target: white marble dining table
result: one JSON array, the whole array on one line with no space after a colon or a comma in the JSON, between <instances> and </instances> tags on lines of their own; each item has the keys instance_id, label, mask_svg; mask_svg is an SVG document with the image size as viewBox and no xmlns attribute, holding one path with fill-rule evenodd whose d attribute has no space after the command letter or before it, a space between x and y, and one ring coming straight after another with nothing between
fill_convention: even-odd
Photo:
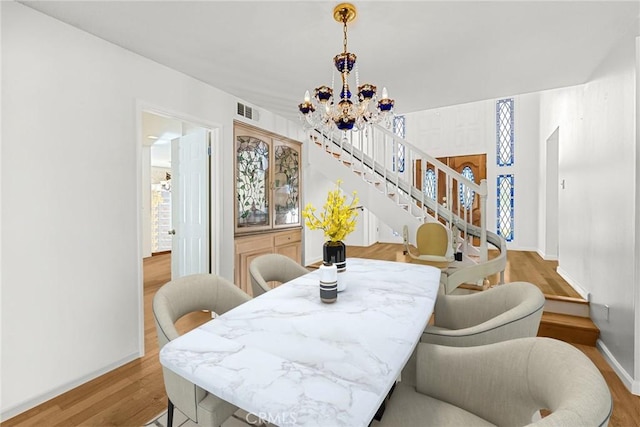
<instances>
[{"instance_id":1,"label":"white marble dining table","mask_svg":"<svg viewBox=\"0 0 640 427\"><path fill-rule=\"evenodd\" d=\"M217 396L251 413L265 421L281 426L367 426L395 382L418 342L433 310L439 286L440 270L429 266L388 261L348 258L345 279L347 287L331 305L321 302L319 294L319 274L317 270L295 279L241 305L168 343L159 353L162 365Z\"/></svg>"}]
</instances>

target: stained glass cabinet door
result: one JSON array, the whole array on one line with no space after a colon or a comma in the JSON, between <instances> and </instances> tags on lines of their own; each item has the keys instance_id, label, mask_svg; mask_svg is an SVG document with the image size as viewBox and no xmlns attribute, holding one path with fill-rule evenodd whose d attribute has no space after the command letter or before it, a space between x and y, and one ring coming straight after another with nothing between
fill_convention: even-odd
<instances>
[{"instance_id":1,"label":"stained glass cabinet door","mask_svg":"<svg viewBox=\"0 0 640 427\"><path fill-rule=\"evenodd\" d=\"M240 232L247 231L257 231L271 228L269 175L271 143L269 139L263 138L259 135L253 135L249 132L243 132L236 135L236 231Z\"/></svg>"},{"instance_id":2,"label":"stained glass cabinet door","mask_svg":"<svg viewBox=\"0 0 640 427\"><path fill-rule=\"evenodd\" d=\"M274 210L274 228L289 227L300 224L300 150L298 145L284 141L274 140L273 194Z\"/></svg>"}]
</instances>

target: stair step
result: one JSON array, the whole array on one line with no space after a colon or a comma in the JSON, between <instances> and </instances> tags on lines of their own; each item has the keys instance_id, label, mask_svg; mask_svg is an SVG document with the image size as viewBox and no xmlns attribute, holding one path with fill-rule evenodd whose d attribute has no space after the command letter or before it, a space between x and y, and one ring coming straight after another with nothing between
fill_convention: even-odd
<instances>
[{"instance_id":1,"label":"stair step","mask_svg":"<svg viewBox=\"0 0 640 427\"><path fill-rule=\"evenodd\" d=\"M577 298L562 296L551 295L545 294L545 304L544 311L546 312L570 315L590 318L589 302L581 298Z\"/></svg>"},{"instance_id":2,"label":"stair step","mask_svg":"<svg viewBox=\"0 0 640 427\"><path fill-rule=\"evenodd\" d=\"M599 334L599 329L590 318L556 313L544 312L543 313L538 333L538 336L555 338L566 342L591 346L595 347Z\"/></svg>"}]
</instances>

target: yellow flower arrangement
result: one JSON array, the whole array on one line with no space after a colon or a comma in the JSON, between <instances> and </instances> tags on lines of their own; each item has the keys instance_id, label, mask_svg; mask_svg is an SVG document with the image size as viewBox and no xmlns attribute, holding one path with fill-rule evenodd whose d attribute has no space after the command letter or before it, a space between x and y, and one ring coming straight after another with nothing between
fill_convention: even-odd
<instances>
[{"instance_id":1,"label":"yellow flower arrangement","mask_svg":"<svg viewBox=\"0 0 640 427\"><path fill-rule=\"evenodd\" d=\"M315 230L319 229L323 230L326 238L331 241L341 241L350 233L355 230L357 214L356 206L359 200L356 196L355 190L352 196L352 200L350 204L346 204L346 197L340 187L342 181L337 179L336 187L333 191L329 191L326 202L323 207L324 211L320 213L319 217L315 215L316 209L310 203L306 205L302 213L306 226L311 230Z\"/></svg>"}]
</instances>

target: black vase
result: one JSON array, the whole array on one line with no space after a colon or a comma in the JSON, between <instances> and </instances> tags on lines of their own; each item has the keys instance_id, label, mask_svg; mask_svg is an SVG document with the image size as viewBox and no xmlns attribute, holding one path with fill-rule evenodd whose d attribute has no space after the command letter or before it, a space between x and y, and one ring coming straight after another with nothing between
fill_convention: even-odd
<instances>
[{"instance_id":1,"label":"black vase","mask_svg":"<svg viewBox=\"0 0 640 427\"><path fill-rule=\"evenodd\" d=\"M326 241L323 246L323 261L325 264L335 264L337 269L338 277L338 292L343 292L346 288L345 274L346 268L346 245L341 241Z\"/></svg>"},{"instance_id":2,"label":"black vase","mask_svg":"<svg viewBox=\"0 0 640 427\"><path fill-rule=\"evenodd\" d=\"M346 245L341 241L326 241L323 246L323 260L325 264L335 264L339 272L346 268Z\"/></svg>"}]
</instances>

